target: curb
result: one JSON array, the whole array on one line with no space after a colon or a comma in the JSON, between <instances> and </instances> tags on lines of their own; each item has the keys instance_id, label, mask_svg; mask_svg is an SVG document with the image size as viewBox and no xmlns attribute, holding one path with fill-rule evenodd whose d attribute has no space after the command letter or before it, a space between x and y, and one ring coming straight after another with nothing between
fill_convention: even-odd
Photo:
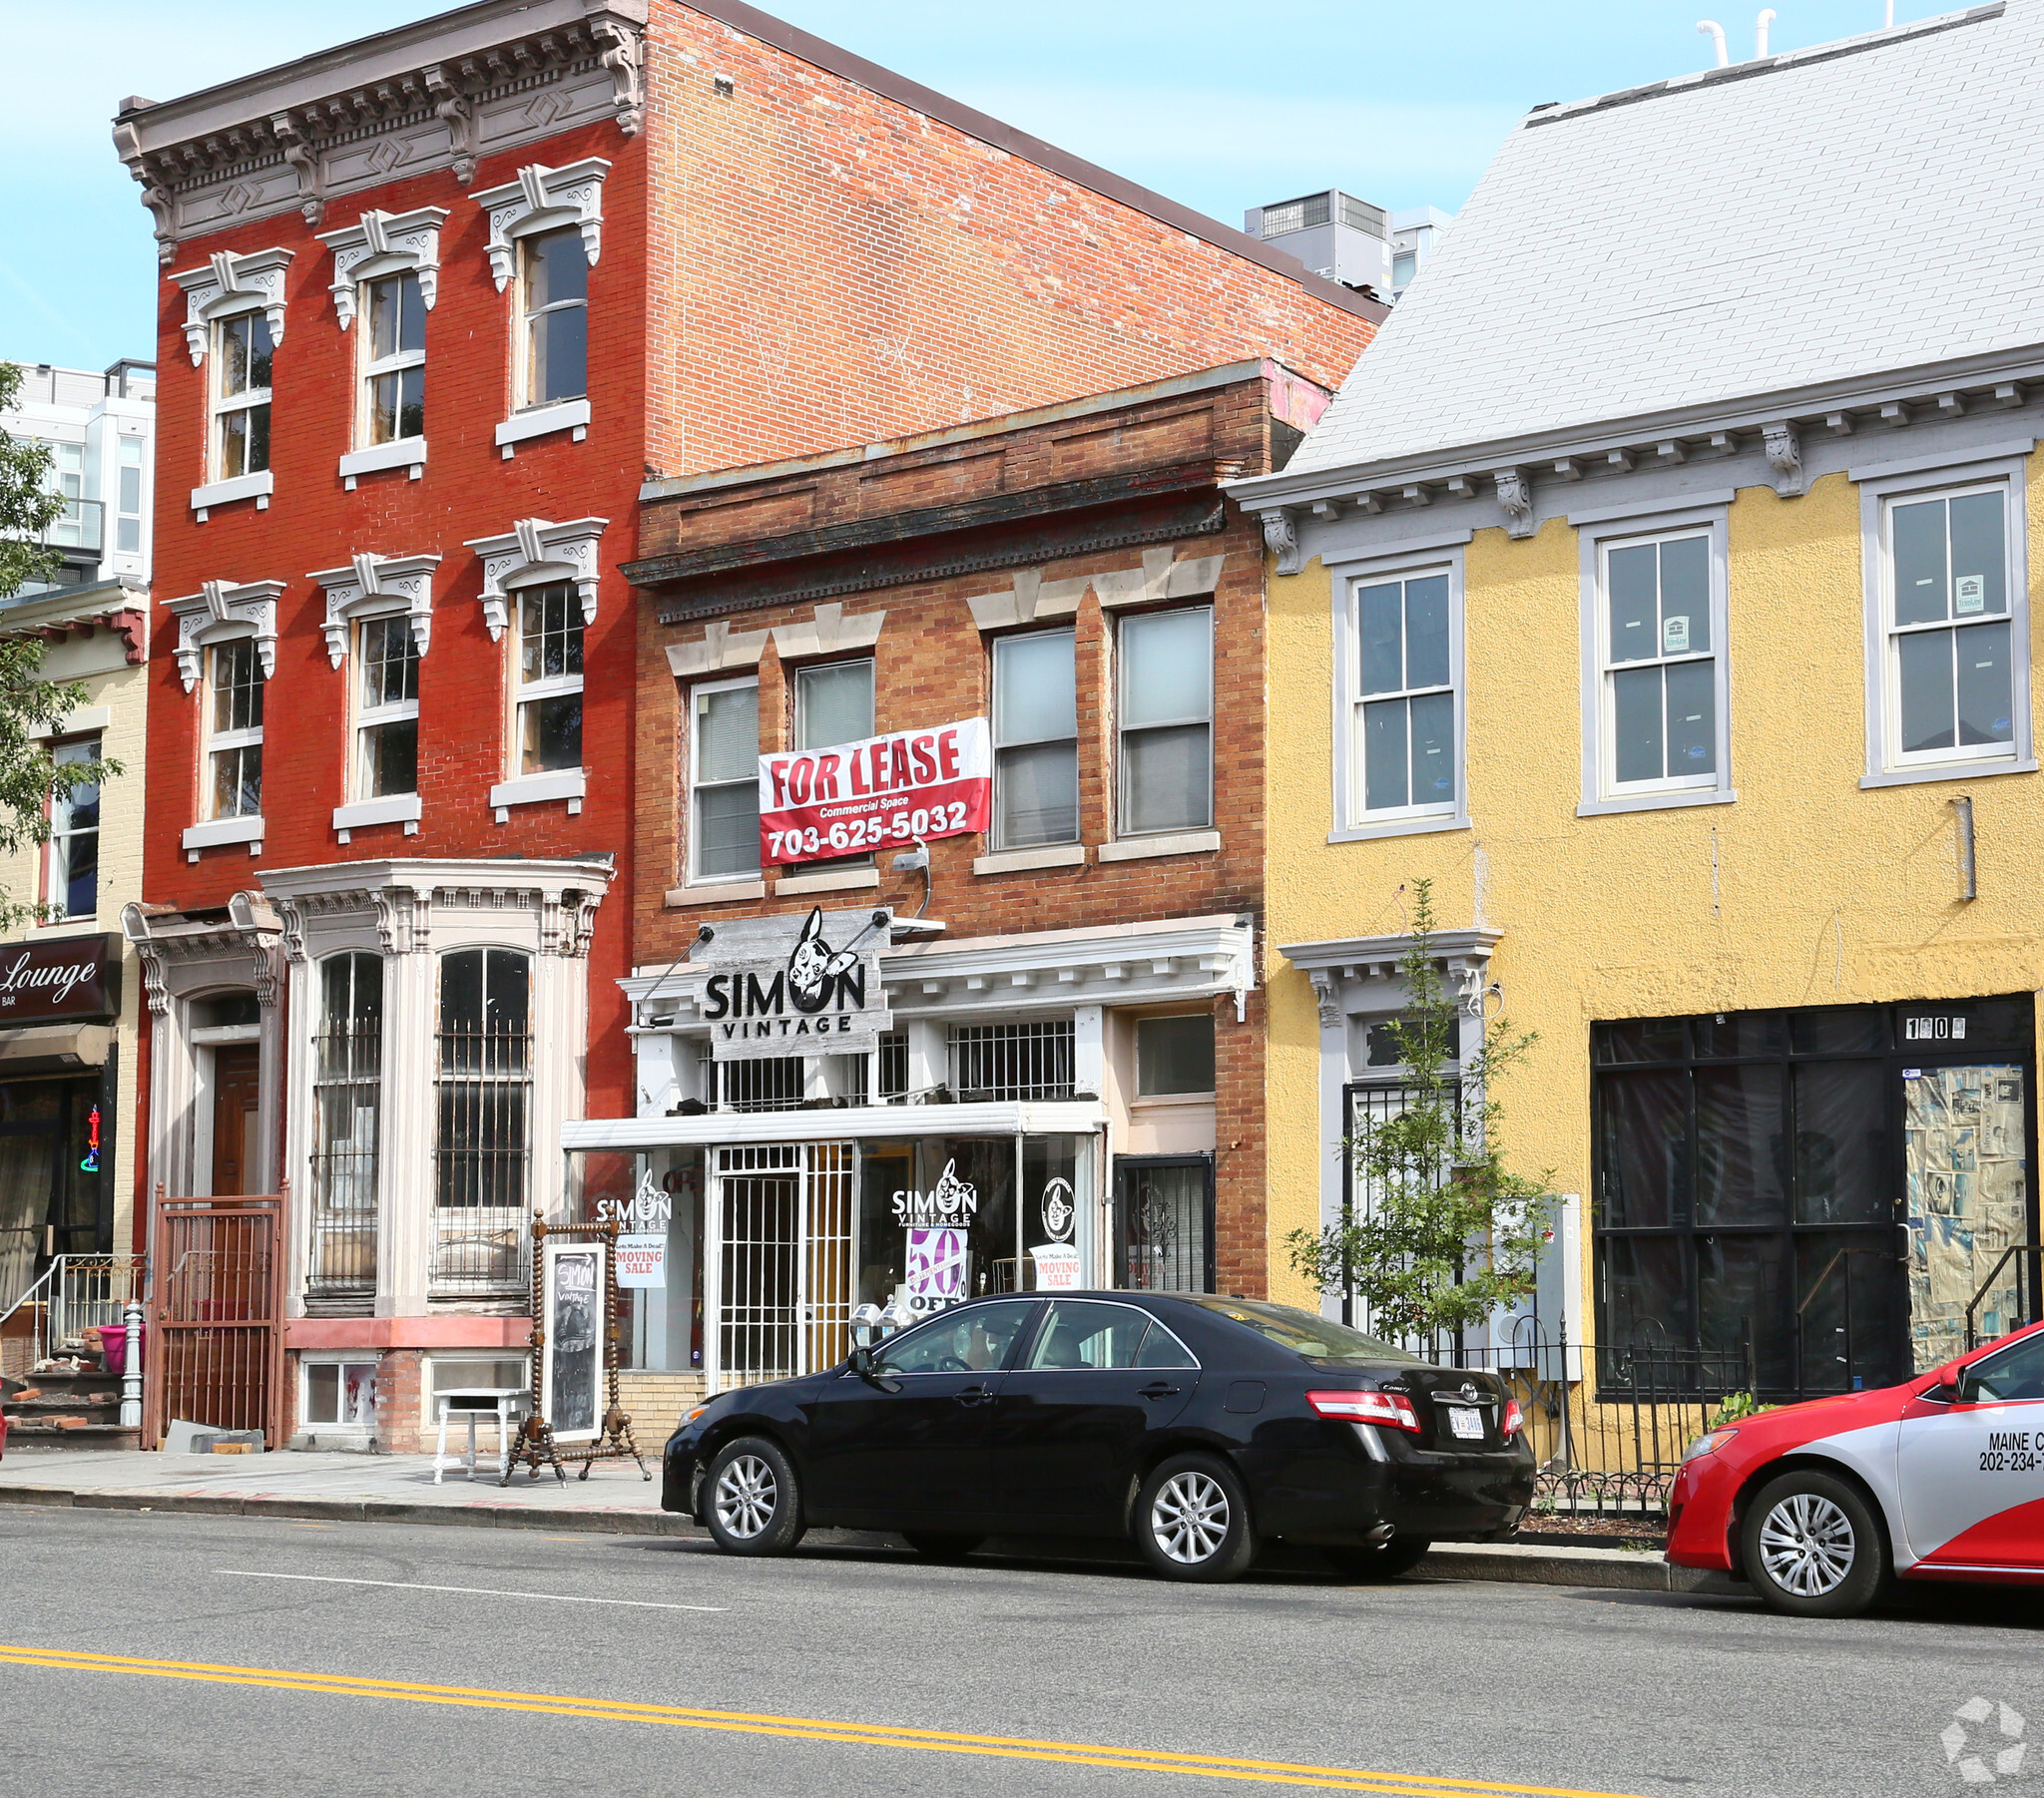
<instances>
[{"instance_id":1,"label":"curb","mask_svg":"<svg viewBox=\"0 0 2044 1798\"><path fill-rule=\"evenodd\" d=\"M391 1501L169 1493L111 1489L79 1489L26 1485L0 1485L0 1507L42 1507L340 1522L388 1523L676 1538L702 1537L705 1533L691 1520L673 1514L643 1510L564 1510L476 1503L437 1505ZM1751 1587L1725 1573L1669 1566L1658 1554L1612 1550L1509 1545L1440 1544L1413 1570L1417 1578L1447 1581L1486 1581L1599 1589L1751 1596ZM846 1544L880 1544L892 1539L861 1532L843 1534Z\"/></svg>"}]
</instances>

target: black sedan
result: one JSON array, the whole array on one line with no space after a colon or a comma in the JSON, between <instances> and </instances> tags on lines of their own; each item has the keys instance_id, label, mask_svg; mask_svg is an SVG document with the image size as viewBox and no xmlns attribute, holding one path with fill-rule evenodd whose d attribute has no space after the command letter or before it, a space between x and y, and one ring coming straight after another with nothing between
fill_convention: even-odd
<instances>
[{"instance_id":1,"label":"black sedan","mask_svg":"<svg viewBox=\"0 0 2044 1798\"><path fill-rule=\"evenodd\" d=\"M785 1554L811 1526L891 1530L934 1559L966 1556L991 1534L1131 1538L1156 1571L1178 1580L1221 1580L1244 1573L1266 1538L1314 1545L1355 1577L1389 1577L1414 1566L1433 1540L1498 1541L1515 1531L1533 1497L1534 1463L1517 1407L1494 1375L1440 1368L1305 1310L1236 1298L1095 1292L981 1299L944 1311L821 1373L728 1391L689 1413L666 1447L663 1508L697 1517L725 1553Z\"/></svg>"}]
</instances>

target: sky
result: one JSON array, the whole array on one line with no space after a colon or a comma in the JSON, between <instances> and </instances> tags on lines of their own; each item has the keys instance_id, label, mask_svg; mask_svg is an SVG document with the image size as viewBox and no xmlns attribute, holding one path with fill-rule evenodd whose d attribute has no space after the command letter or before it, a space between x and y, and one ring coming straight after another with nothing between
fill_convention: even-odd
<instances>
[{"instance_id":1,"label":"sky","mask_svg":"<svg viewBox=\"0 0 2044 1798\"><path fill-rule=\"evenodd\" d=\"M1725 25L1735 61L1753 54L1756 6L1729 13L1715 0L766 0L779 17L1237 226L1246 208L1335 186L1387 207L1458 209L1504 135L1533 105L1602 93L1709 66L1713 49L1695 25L1706 11ZM98 369L123 356L151 356L157 266L149 217L110 143L110 120L125 95L165 99L444 9L427 0L353 0L343 9L290 0L92 0L90 41L80 42L81 11L40 0L0 0L0 39L16 72L0 115L0 357ZM1884 0L1778 0L1771 48L1784 51L1879 28ZM1898 0L1898 23L1953 7Z\"/></svg>"}]
</instances>

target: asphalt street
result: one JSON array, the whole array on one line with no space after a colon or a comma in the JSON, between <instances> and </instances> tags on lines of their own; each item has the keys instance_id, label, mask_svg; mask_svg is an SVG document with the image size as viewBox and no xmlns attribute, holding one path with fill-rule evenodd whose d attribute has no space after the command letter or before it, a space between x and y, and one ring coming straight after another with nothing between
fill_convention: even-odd
<instances>
[{"instance_id":1,"label":"asphalt street","mask_svg":"<svg viewBox=\"0 0 2044 1798\"><path fill-rule=\"evenodd\" d=\"M2008 1717L2044 1735L2044 1606L2021 1594L1918 1593L1876 1617L1838 1624L1781 1620L1744 1599L1447 1582L1354 1587L1305 1569L1261 1573L1236 1587L1174 1587L1129 1565L1001 1558L939 1568L892 1550L814 1546L779 1562L728 1561L692 1540L10 1508L1 1513L0 1791L78 1795L432 1794L440 1798L564 1787L626 1798L640 1794L996 1793L1088 1798L1316 1789L1448 1794L1642 1794L1649 1798L1890 1798L1972 1790L1958 1763L2009 1749ZM1953 1756L1940 1737L1975 1697L1994 1708ZM1993 1783L2019 1793L2044 1778L2043 1752Z\"/></svg>"}]
</instances>

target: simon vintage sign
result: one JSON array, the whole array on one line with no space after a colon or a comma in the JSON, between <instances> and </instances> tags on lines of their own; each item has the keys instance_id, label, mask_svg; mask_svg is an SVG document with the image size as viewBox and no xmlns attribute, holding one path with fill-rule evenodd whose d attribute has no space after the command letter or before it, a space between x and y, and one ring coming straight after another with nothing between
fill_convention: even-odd
<instances>
[{"instance_id":1,"label":"simon vintage sign","mask_svg":"<svg viewBox=\"0 0 2044 1798\"><path fill-rule=\"evenodd\" d=\"M721 927L691 964L710 967L700 1013L710 1027L713 1063L813 1054L870 1054L892 1022L879 974L878 955L887 937L888 912L838 914L828 921L817 907L805 916L748 920Z\"/></svg>"}]
</instances>

